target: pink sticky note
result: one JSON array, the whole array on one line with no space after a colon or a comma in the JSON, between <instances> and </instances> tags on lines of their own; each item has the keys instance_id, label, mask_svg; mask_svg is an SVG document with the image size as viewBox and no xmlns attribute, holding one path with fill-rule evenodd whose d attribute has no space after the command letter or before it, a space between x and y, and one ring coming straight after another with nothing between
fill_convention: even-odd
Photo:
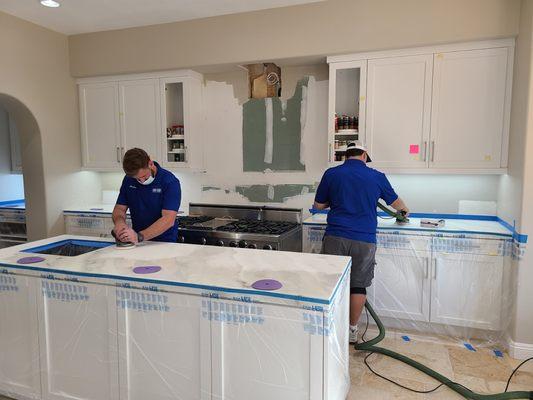
<instances>
[{"instance_id":1,"label":"pink sticky note","mask_svg":"<svg viewBox=\"0 0 533 400\"><path fill-rule=\"evenodd\" d=\"M410 145L409 149L409 153L412 154L418 154L419 152L419 145L415 145L417 144L413 145Z\"/></svg>"}]
</instances>

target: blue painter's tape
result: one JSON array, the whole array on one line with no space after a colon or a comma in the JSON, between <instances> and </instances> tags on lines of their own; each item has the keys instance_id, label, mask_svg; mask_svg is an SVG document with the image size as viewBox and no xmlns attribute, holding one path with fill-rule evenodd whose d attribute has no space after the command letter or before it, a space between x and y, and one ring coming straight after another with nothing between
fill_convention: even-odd
<instances>
[{"instance_id":1,"label":"blue painter's tape","mask_svg":"<svg viewBox=\"0 0 533 400\"><path fill-rule=\"evenodd\" d=\"M113 242L83 240L68 239L56 242L45 245L31 248L22 250L21 252L31 253L35 253L68 244L91 247L104 248L116 244Z\"/></svg>"},{"instance_id":2,"label":"blue painter's tape","mask_svg":"<svg viewBox=\"0 0 533 400\"><path fill-rule=\"evenodd\" d=\"M466 348L470 351L471 351L475 352L476 350L472 345L468 343L464 343L465 348Z\"/></svg>"},{"instance_id":3,"label":"blue painter's tape","mask_svg":"<svg viewBox=\"0 0 533 400\"><path fill-rule=\"evenodd\" d=\"M493 350L496 357L500 357L503 358L503 353L499 350Z\"/></svg>"},{"instance_id":4,"label":"blue painter's tape","mask_svg":"<svg viewBox=\"0 0 533 400\"><path fill-rule=\"evenodd\" d=\"M328 214L328 209L321 210L312 208L310 208L309 211L311 214Z\"/></svg>"},{"instance_id":5,"label":"blue painter's tape","mask_svg":"<svg viewBox=\"0 0 533 400\"><path fill-rule=\"evenodd\" d=\"M405 335L400 337L402 338L402 339L407 342L409 342L412 340L408 337L410 336Z\"/></svg>"},{"instance_id":6,"label":"blue painter's tape","mask_svg":"<svg viewBox=\"0 0 533 400\"><path fill-rule=\"evenodd\" d=\"M25 200L23 199L18 199L16 200L2 201L0 202L0 206L6 206L17 205L24 204Z\"/></svg>"}]
</instances>

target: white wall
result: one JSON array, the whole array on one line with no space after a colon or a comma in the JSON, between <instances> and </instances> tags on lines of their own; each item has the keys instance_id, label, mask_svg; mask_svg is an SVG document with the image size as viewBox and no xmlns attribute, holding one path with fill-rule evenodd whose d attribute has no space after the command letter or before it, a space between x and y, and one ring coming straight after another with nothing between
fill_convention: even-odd
<instances>
[{"instance_id":1,"label":"white wall","mask_svg":"<svg viewBox=\"0 0 533 400\"><path fill-rule=\"evenodd\" d=\"M311 76L308 91L308 108L305 134L305 172L251 173L242 171L242 103L247 100L247 79L246 72L234 72L206 75L206 85L204 95L207 118L205 155L206 163L206 173L175 172L181 182L183 191L182 208L186 210L189 202L210 202L230 204L242 204L251 203L248 199L234 191L236 185L312 184L318 183L327 165L327 113L328 73L326 64L309 66L289 67L282 68L282 101L294 95L294 89L298 80L307 75ZM413 212L457 213L459 200L472 200L497 201L500 176L454 176L396 175L390 177L391 182ZM310 209L314 199L314 192L289 198L283 203L269 203L275 205ZM101 173L102 190L118 190L122 179L122 174L114 173ZM202 190L203 186L217 187L222 190ZM270 204L266 201L261 204Z\"/></svg>"},{"instance_id":2,"label":"white wall","mask_svg":"<svg viewBox=\"0 0 533 400\"><path fill-rule=\"evenodd\" d=\"M6 110L0 107L0 202L4 201L24 199L24 185L22 173L11 173L11 166L10 136L9 131L9 116Z\"/></svg>"}]
</instances>

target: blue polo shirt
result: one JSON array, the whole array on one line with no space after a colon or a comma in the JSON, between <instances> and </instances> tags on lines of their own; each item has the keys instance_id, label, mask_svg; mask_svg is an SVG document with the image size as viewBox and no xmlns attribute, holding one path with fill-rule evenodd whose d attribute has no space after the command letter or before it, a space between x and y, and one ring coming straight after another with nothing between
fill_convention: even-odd
<instances>
[{"instance_id":1,"label":"blue polo shirt","mask_svg":"<svg viewBox=\"0 0 533 400\"><path fill-rule=\"evenodd\" d=\"M378 171L368 167L364 162L356 159L349 159L342 164L327 170L324 174L316 192L315 201L319 203L329 203L330 208L327 219L326 235L336 236L354 240L372 243L376 243L377 215L377 200L382 199L389 205L395 201L398 197L385 175Z\"/></svg>"},{"instance_id":2,"label":"blue polo shirt","mask_svg":"<svg viewBox=\"0 0 533 400\"><path fill-rule=\"evenodd\" d=\"M125 176L122 183L117 201L117 204L123 205L129 207L133 228L137 233L147 228L162 217L162 210L169 210L178 211L180 206L181 198L181 189L179 180L169 171L161 168L159 164L154 162L157 168L157 172L152 183L148 185L144 185L140 183L134 178ZM152 240L166 242L177 242L178 223L176 219L174 226Z\"/></svg>"}]
</instances>

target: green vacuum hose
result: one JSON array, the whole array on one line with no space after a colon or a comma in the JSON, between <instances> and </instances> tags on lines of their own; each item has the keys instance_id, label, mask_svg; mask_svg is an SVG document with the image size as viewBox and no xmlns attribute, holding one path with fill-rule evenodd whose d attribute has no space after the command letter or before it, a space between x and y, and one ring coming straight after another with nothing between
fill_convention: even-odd
<instances>
[{"instance_id":1,"label":"green vacuum hose","mask_svg":"<svg viewBox=\"0 0 533 400\"><path fill-rule=\"evenodd\" d=\"M457 383L452 381L444 376L424 365L414 360L396 352L375 345L385 338L385 329L381 321L367 300L365 304L366 308L378 326L379 332L378 336L366 342L354 344L356 350L368 351L382 354L398 360L415 368L426 374L445 385L459 394L468 399L479 400L495 400L518 399L533 399L533 391L518 391L495 394L482 394L476 393L465 387Z\"/></svg>"}]
</instances>

